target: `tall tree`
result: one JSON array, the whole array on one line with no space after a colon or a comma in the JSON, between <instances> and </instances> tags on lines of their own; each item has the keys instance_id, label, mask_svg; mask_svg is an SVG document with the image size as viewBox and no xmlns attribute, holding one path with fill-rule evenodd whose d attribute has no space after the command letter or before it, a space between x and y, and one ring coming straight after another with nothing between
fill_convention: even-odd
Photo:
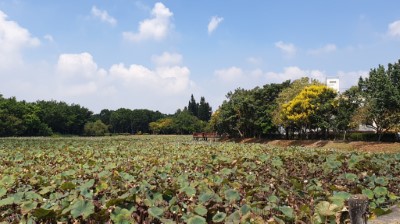
<instances>
[{"instance_id":1,"label":"tall tree","mask_svg":"<svg viewBox=\"0 0 400 224\"><path fill-rule=\"evenodd\" d=\"M346 138L347 131L351 129L355 128L359 125L353 122L358 109L362 103L362 97L358 87L354 86L349 89L339 96L338 101L337 113L333 119L333 126L335 133L339 132L343 133L343 140L347 139Z\"/></svg>"},{"instance_id":2,"label":"tall tree","mask_svg":"<svg viewBox=\"0 0 400 224\"><path fill-rule=\"evenodd\" d=\"M196 101L192 93L191 97L190 102L189 100L188 106L187 108L189 112L193 115L197 117L198 115L198 106L199 106L196 102Z\"/></svg>"},{"instance_id":3,"label":"tall tree","mask_svg":"<svg viewBox=\"0 0 400 224\"><path fill-rule=\"evenodd\" d=\"M373 69L369 73L369 77L365 78L365 79L361 77L358 84L364 98L363 107L364 114L363 119L363 123L376 130L379 142L380 141L382 134L396 126L400 121L400 59L397 63L388 65L388 69L381 65Z\"/></svg>"},{"instance_id":4,"label":"tall tree","mask_svg":"<svg viewBox=\"0 0 400 224\"><path fill-rule=\"evenodd\" d=\"M200 102L198 108L198 114L197 116L200 120L205 121L209 121L211 117L212 111L212 109L208 102L206 102L204 97L201 97Z\"/></svg>"}]
</instances>

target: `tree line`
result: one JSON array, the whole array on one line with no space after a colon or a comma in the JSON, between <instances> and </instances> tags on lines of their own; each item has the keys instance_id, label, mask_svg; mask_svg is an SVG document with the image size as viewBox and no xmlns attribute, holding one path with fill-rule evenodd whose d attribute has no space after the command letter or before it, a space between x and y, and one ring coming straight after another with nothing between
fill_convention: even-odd
<instances>
[{"instance_id":1,"label":"tree line","mask_svg":"<svg viewBox=\"0 0 400 224\"><path fill-rule=\"evenodd\" d=\"M279 83L273 83L247 90L240 87L226 94L226 99L213 114L208 102L202 96L198 103L192 94L187 106L182 109L178 109L176 113L167 115L160 112L143 109L133 109L122 108L115 110L104 109L96 115L88 109L77 104L68 104L64 102L52 101L39 101L32 103L17 101L15 97L5 98L0 94L0 136L43 136L55 134L70 135L105 135L111 133L141 134L145 133L160 134L190 134L194 132L216 132L234 137L285 138L315 139L340 138L346 139L350 131L357 131L361 125L374 131L377 140L381 140L386 133L396 133L400 131L400 60L385 67L381 65L376 68L371 69L367 78L360 77L358 84L343 92L339 93L320 82L304 77L293 81L289 80Z\"/></svg>"},{"instance_id":2,"label":"tree line","mask_svg":"<svg viewBox=\"0 0 400 224\"><path fill-rule=\"evenodd\" d=\"M386 68L381 65L370 70L368 77L359 79L358 85L354 86L342 93L339 93L316 80L312 80L306 77L293 81L289 80L279 84L269 84L249 90L239 88L227 94L227 98L213 115L210 122L211 127L220 133L225 133L235 137L265 137L280 138L284 136L288 139L298 138L303 139L317 138L322 139L343 137L344 140L349 131L357 131L361 125L375 131L374 138L380 141L385 133L398 133L400 129L400 60L393 64L389 64ZM398 135L392 135L395 139Z\"/></svg>"},{"instance_id":3,"label":"tree line","mask_svg":"<svg viewBox=\"0 0 400 224\"><path fill-rule=\"evenodd\" d=\"M100 113L95 114L88 109L77 104L69 104L52 100L50 101L40 101L34 102L18 101L15 97L5 98L0 93L0 136L48 136L56 134L63 135L80 135L99 136L111 134L137 134L152 133L175 134L189 134L193 132L204 130L210 117L212 112L211 108L203 96L198 104L192 95L189 104L183 110L179 110L174 114L169 115L156 111L144 109L132 109L122 108L115 110L103 109ZM190 110L188 108L194 105Z\"/></svg>"}]
</instances>

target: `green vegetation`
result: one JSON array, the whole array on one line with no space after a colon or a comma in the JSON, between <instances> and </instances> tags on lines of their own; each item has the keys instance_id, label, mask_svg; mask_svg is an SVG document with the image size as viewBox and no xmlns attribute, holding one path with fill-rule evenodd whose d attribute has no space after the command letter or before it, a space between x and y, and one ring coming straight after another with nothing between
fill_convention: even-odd
<instances>
[{"instance_id":1,"label":"green vegetation","mask_svg":"<svg viewBox=\"0 0 400 224\"><path fill-rule=\"evenodd\" d=\"M145 109L133 109L121 108L114 110L103 109L99 114L94 114L88 109L75 104L70 105L64 102L50 101L38 101L33 103L29 103L24 101L17 101L15 97L5 98L0 93L0 137L19 136L81 135L92 136L101 136L109 133L120 134L160 133L165 134L188 134L205 130L207 123L211 115L211 108L202 96L200 103L196 103L192 94L189 105L194 110L188 110L188 106L181 110L179 108L175 114L169 115L163 114L158 111L153 111ZM149 124L153 122L152 126Z\"/></svg>"},{"instance_id":2,"label":"green vegetation","mask_svg":"<svg viewBox=\"0 0 400 224\"><path fill-rule=\"evenodd\" d=\"M398 200L400 179L400 154L375 154L350 151L323 150L294 147L283 149L260 144L246 144L195 142L188 136L129 136L123 137L77 138L0 138L0 222L23 223L81 222L86 221L104 223L110 221L114 223L132 223L136 222L157 223L222 223L231 222L254 223L264 223L268 220L280 223L294 223L298 221L318 223L334 222L335 216L341 212L346 198L351 194L363 193L369 197L371 211L376 214L387 212L390 205Z\"/></svg>"},{"instance_id":3,"label":"green vegetation","mask_svg":"<svg viewBox=\"0 0 400 224\"><path fill-rule=\"evenodd\" d=\"M387 68L380 66L376 69L372 69L367 78L360 78L358 85L351 88L340 94L326 87L317 81L304 78L292 81L287 81L280 84L269 84L249 90L239 88L227 94L227 98L213 115L211 119L210 126L220 133L226 133L234 137L262 137L279 138L285 135L287 139L317 139L340 138L347 139L348 131L357 131L358 125L364 125L376 131L377 136L367 140L382 140L383 133L397 133L400 129L400 61L394 64L389 64ZM389 141L399 140L394 137Z\"/></svg>"}]
</instances>

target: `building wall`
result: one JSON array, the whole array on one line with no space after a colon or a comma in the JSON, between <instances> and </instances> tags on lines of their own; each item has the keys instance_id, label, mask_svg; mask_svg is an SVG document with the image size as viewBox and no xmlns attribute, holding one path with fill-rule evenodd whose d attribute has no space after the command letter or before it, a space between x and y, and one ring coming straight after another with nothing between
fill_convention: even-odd
<instances>
[{"instance_id":1,"label":"building wall","mask_svg":"<svg viewBox=\"0 0 400 224\"><path fill-rule=\"evenodd\" d=\"M327 78L326 81L326 85L329 87L335 89L338 93L340 89L340 83L338 78Z\"/></svg>"}]
</instances>

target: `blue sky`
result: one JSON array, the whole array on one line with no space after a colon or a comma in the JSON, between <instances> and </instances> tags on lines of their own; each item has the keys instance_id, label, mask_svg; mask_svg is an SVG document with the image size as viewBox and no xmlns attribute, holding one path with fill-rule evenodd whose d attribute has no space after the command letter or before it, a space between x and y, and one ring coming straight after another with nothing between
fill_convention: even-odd
<instances>
[{"instance_id":1,"label":"blue sky","mask_svg":"<svg viewBox=\"0 0 400 224\"><path fill-rule=\"evenodd\" d=\"M368 75L369 70L382 64L394 63L400 59L400 2L395 0L379 1L366 0L308 1L233 0L229 1L213 0L192 1L184 0L151 1L119 0L82 1L26 0L0 0L0 94L6 97L16 96L20 100L35 101L41 99L62 101L79 104L97 112L103 109L129 108L134 109L145 108L170 113L186 106L192 92L197 99L204 95L215 110L225 98L226 93L239 87L252 88L269 83L277 83L306 76L324 81L326 77L339 77L342 91L356 84L359 77Z\"/></svg>"}]
</instances>

